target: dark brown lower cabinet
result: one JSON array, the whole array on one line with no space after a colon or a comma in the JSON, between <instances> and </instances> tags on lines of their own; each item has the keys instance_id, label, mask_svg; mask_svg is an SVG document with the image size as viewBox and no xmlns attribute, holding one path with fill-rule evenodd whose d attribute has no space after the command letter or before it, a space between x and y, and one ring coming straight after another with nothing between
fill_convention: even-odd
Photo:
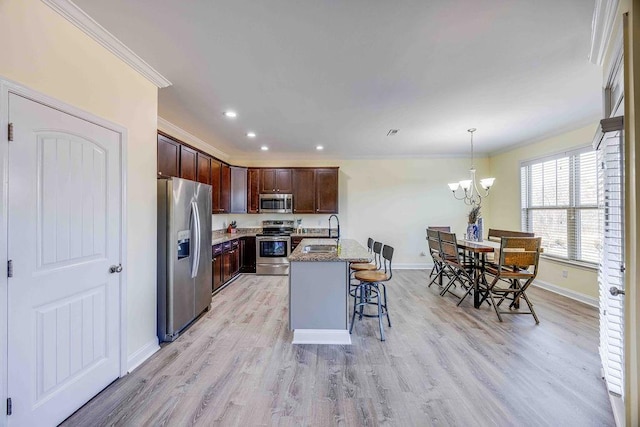
<instances>
[{"instance_id":1,"label":"dark brown lower cabinet","mask_svg":"<svg viewBox=\"0 0 640 427\"><path fill-rule=\"evenodd\" d=\"M214 256L212 262L212 291L215 291L221 287L223 283L222 280L222 256L220 255L218 256Z\"/></svg>"},{"instance_id":2,"label":"dark brown lower cabinet","mask_svg":"<svg viewBox=\"0 0 640 427\"><path fill-rule=\"evenodd\" d=\"M291 239L291 251L295 250L296 248L304 238L305 237L297 236L292 236Z\"/></svg>"},{"instance_id":3,"label":"dark brown lower cabinet","mask_svg":"<svg viewBox=\"0 0 640 427\"><path fill-rule=\"evenodd\" d=\"M240 272L245 273L256 273L256 238L251 236L250 236L240 238L240 261L241 263Z\"/></svg>"},{"instance_id":4,"label":"dark brown lower cabinet","mask_svg":"<svg viewBox=\"0 0 640 427\"><path fill-rule=\"evenodd\" d=\"M238 239L212 246L213 253L212 266L212 290L215 291L224 285L240 273L242 269L242 257L241 252L242 248L247 246L241 243L245 238ZM255 252L255 237L252 237L253 241L253 251ZM254 255L253 272L255 272L255 254Z\"/></svg>"}]
</instances>

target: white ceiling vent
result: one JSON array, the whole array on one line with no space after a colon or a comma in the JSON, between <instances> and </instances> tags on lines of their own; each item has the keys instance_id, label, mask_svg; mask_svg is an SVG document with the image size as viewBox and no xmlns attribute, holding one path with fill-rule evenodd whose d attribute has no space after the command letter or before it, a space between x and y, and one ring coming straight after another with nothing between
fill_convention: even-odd
<instances>
[{"instance_id":1,"label":"white ceiling vent","mask_svg":"<svg viewBox=\"0 0 640 427\"><path fill-rule=\"evenodd\" d=\"M390 129L387 134L387 136L392 136L396 135L399 131L399 129Z\"/></svg>"}]
</instances>

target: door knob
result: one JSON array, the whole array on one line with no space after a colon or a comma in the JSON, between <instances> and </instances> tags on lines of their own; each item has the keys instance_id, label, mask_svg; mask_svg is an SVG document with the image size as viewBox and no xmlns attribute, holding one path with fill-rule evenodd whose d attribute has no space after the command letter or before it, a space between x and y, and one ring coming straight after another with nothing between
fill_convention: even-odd
<instances>
[{"instance_id":1,"label":"door knob","mask_svg":"<svg viewBox=\"0 0 640 427\"><path fill-rule=\"evenodd\" d=\"M109 271L109 272L113 274L114 273L118 273L122 272L123 269L121 264L117 265L114 265L110 266Z\"/></svg>"},{"instance_id":2,"label":"door knob","mask_svg":"<svg viewBox=\"0 0 640 427\"><path fill-rule=\"evenodd\" d=\"M613 286L609 288L609 292L610 292L612 296L625 295L625 291L614 286Z\"/></svg>"}]
</instances>

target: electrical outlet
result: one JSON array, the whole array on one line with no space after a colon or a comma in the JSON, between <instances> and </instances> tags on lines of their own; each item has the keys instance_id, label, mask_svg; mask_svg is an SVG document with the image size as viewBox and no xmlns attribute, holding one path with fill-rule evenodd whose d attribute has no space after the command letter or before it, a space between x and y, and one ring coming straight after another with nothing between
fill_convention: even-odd
<instances>
[{"instance_id":1,"label":"electrical outlet","mask_svg":"<svg viewBox=\"0 0 640 427\"><path fill-rule=\"evenodd\" d=\"M562 270L562 277L564 278L568 278L568 271L566 270Z\"/></svg>"}]
</instances>

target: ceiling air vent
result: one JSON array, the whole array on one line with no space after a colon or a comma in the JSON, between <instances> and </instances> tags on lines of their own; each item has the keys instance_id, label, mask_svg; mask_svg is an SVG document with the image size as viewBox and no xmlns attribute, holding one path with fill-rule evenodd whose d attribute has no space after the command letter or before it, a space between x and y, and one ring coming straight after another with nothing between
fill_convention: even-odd
<instances>
[{"instance_id":1,"label":"ceiling air vent","mask_svg":"<svg viewBox=\"0 0 640 427\"><path fill-rule=\"evenodd\" d=\"M387 134L387 136L392 136L396 135L399 131L399 129L390 129Z\"/></svg>"}]
</instances>

